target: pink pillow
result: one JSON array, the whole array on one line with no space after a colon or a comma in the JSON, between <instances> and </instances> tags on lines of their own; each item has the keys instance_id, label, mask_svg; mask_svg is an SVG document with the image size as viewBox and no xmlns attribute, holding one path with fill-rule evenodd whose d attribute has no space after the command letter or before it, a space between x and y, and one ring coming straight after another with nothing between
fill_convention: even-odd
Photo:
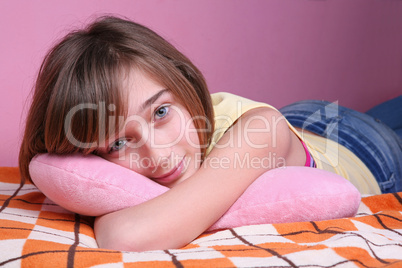
<instances>
[{"instance_id":1,"label":"pink pillow","mask_svg":"<svg viewBox=\"0 0 402 268\"><path fill-rule=\"evenodd\" d=\"M210 227L208 231L254 224L316 221L355 216L359 205L361 197L357 189L348 181L338 175L322 170L305 167L287 167L270 170L259 177L215 224ZM63 156L44 154L33 157L29 168L32 179L36 186L50 199L66 209L76 213L91 216L97 216L139 204L160 195L169 189L154 182L139 174L94 155L83 156L78 154Z\"/></svg>"}]
</instances>

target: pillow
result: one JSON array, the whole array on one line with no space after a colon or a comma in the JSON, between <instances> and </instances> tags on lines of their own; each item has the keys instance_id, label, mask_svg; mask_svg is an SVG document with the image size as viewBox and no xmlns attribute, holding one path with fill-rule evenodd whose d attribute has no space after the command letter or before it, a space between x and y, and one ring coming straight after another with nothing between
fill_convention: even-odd
<instances>
[{"instance_id":1,"label":"pillow","mask_svg":"<svg viewBox=\"0 0 402 268\"><path fill-rule=\"evenodd\" d=\"M267 171L253 182L242 195L216 223L210 227L208 231L254 224L316 221L355 216L359 205L361 196L358 191L350 182L336 174L327 171L306 167L286 167ZM60 156L60 155L43 154L33 157L29 167L30 175L35 184L49 199L68 210L77 213L90 216L99 216L114 211L139 204L155 197L170 189L158 184L143 176L95 155L89 155L85 156L78 154Z\"/></svg>"}]
</instances>

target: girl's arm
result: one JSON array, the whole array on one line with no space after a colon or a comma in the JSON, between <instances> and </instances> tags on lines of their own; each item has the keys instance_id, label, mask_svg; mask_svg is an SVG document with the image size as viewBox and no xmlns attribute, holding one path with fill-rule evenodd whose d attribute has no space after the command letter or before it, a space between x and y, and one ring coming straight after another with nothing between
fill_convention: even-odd
<instances>
[{"instance_id":1,"label":"girl's arm","mask_svg":"<svg viewBox=\"0 0 402 268\"><path fill-rule=\"evenodd\" d=\"M117 211L97 218L95 222L95 232L97 241L100 247L119 250L134 251L141 251L159 249L178 248L184 246L193 240L219 219L240 196L252 182L268 169L276 167L274 166L268 168L264 165L258 165L258 160L270 156L272 163L281 159L288 165L303 165L305 160L303 148L297 138L289 129L285 120L279 112L266 108L252 110L244 114L224 135L197 172L192 176L160 196L136 206ZM225 165L219 166L216 161L225 157ZM227 145L220 149L218 145ZM215 160L210 163L208 159Z\"/></svg>"}]
</instances>

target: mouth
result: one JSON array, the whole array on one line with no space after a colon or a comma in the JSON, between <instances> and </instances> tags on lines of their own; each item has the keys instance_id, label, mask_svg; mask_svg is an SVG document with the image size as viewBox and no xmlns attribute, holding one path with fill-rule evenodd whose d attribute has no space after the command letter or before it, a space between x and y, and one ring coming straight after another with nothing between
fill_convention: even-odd
<instances>
[{"instance_id":1,"label":"mouth","mask_svg":"<svg viewBox=\"0 0 402 268\"><path fill-rule=\"evenodd\" d=\"M157 177L154 177L153 180L154 180L158 183L164 185L168 184L176 180L182 173L184 169L184 158L183 158L178 165L173 168L172 170L167 173Z\"/></svg>"}]
</instances>

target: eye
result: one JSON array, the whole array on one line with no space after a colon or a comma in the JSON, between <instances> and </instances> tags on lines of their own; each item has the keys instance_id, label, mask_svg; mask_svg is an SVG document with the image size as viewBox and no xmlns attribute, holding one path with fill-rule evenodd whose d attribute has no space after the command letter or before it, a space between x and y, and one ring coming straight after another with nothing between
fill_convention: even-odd
<instances>
[{"instance_id":1,"label":"eye","mask_svg":"<svg viewBox=\"0 0 402 268\"><path fill-rule=\"evenodd\" d=\"M127 140L123 139L119 140L117 140L113 143L110 146L109 153L110 153L121 150L126 144L127 142Z\"/></svg>"},{"instance_id":2,"label":"eye","mask_svg":"<svg viewBox=\"0 0 402 268\"><path fill-rule=\"evenodd\" d=\"M168 113L169 112L169 108L166 104L165 106L162 106L157 109L154 113L154 119L161 119L165 117Z\"/></svg>"}]
</instances>

